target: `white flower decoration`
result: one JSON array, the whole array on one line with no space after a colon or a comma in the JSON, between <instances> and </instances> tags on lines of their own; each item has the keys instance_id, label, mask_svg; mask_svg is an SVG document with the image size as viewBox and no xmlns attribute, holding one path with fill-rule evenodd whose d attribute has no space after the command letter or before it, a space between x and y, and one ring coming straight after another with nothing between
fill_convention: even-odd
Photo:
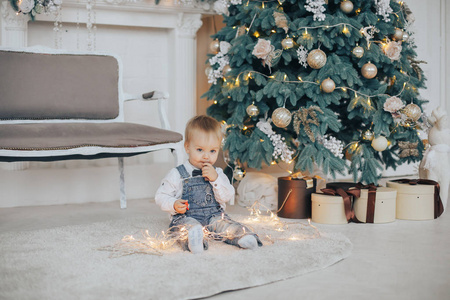
<instances>
[{"instance_id":1,"label":"white flower decoration","mask_svg":"<svg viewBox=\"0 0 450 300\"><path fill-rule=\"evenodd\" d=\"M254 48L252 52L252 54L258 58L265 60L273 49L272 49L270 40L260 39L258 39L258 41Z\"/></svg>"},{"instance_id":2,"label":"white flower decoration","mask_svg":"<svg viewBox=\"0 0 450 300\"><path fill-rule=\"evenodd\" d=\"M17 4L21 12L25 14L28 13L34 8L35 4L34 0L20 0Z\"/></svg>"},{"instance_id":3,"label":"white flower decoration","mask_svg":"<svg viewBox=\"0 0 450 300\"><path fill-rule=\"evenodd\" d=\"M399 60L401 55L400 55L402 50L402 46L401 42L390 41L387 45L383 47L383 52L384 50L385 55L393 61L395 60Z\"/></svg>"},{"instance_id":4,"label":"white flower decoration","mask_svg":"<svg viewBox=\"0 0 450 300\"><path fill-rule=\"evenodd\" d=\"M404 107L405 107L405 105L402 100L399 97L393 96L389 98L388 98L384 104L383 107L384 110L393 114L397 113L398 111Z\"/></svg>"},{"instance_id":5,"label":"white flower decoration","mask_svg":"<svg viewBox=\"0 0 450 300\"><path fill-rule=\"evenodd\" d=\"M275 133L274 132L270 123L270 119L267 121L263 120L265 119L260 119L260 121L256 124L257 128L261 130L261 131L267 135L271 135Z\"/></svg>"}]
</instances>

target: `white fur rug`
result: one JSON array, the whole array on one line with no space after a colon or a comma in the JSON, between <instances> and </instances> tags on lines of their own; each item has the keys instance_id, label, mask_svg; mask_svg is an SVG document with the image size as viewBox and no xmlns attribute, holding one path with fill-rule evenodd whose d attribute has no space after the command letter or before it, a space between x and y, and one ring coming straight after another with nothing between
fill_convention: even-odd
<instances>
[{"instance_id":1,"label":"white fur rug","mask_svg":"<svg viewBox=\"0 0 450 300\"><path fill-rule=\"evenodd\" d=\"M269 234L274 243L270 244L267 238L263 237L264 246L254 251L241 249L219 242L210 242L208 251L197 255L182 251L178 246L163 252L163 256L139 254L110 258L110 252L98 251L99 247L112 245L120 241L123 236L136 233L143 229L148 229L150 233L156 234L167 228L168 220L164 218L155 219L145 218L96 223L87 225L68 226L44 230L0 234L0 299L189 299L209 296L225 291L251 287L285 279L325 268L341 260L350 254L352 245L346 237L340 234L328 234L321 232L319 238L290 240L287 238L294 235L298 238L310 237L313 232L312 227L289 225L288 231L280 232L267 230L266 226L251 224L260 235Z\"/></svg>"}]
</instances>

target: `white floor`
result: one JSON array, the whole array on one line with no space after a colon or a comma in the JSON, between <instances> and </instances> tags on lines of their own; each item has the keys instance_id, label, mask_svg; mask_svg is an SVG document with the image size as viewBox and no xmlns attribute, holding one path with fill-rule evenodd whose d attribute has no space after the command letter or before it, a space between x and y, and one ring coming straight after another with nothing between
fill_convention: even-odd
<instances>
[{"instance_id":1,"label":"white floor","mask_svg":"<svg viewBox=\"0 0 450 300\"><path fill-rule=\"evenodd\" d=\"M432 221L406 221L400 220L387 224L371 224L325 225L315 224L321 231L338 231L346 235L354 245L353 253L350 257L326 269L290 279L258 287L223 293L209 298L212 299L367 299L450 299L450 213L445 213L439 219ZM114 219L163 214L152 200L131 200L126 210L120 210L118 202L69 205L10 208L0 208L0 232L17 231L50 228L64 225L83 224ZM228 213L249 214L246 209L236 206L227 207Z\"/></svg>"}]
</instances>

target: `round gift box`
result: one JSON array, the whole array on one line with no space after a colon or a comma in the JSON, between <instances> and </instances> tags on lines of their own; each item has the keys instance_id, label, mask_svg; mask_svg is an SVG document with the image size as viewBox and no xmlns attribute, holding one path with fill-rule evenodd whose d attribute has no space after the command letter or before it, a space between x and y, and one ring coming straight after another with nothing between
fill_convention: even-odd
<instances>
[{"instance_id":1,"label":"round gift box","mask_svg":"<svg viewBox=\"0 0 450 300\"><path fill-rule=\"evenodd\" d=\"M387 182L388 187L396 189L397 190L396 219L413 220L434 220L434 185L426 185L422 184L412 185L404 183Z\"/></svg>"},{"instance_id":2,"label":"round gift box","mask_svg":"<svg viewBox=\"0 0 450 300\"><path fill-rule=\"evenodd\" d=\"M307 189L307 181L303 179L291 178L293 177L278 177L278 211L277 216L285 218L302 219L311 217L311 195L316 189L316 179L314 178L308 180L312 180L312 186Z\"/></svg>"},{"instance_id":3,"label":"round gift box","mask_svg":"<svg viewBox=\"0 0 450 300\"><path fill-rule=\"evenodd\" d=\"M378 187L376 191L375 205L374 218L374 223L385 223L394 222L396 218L396 198L397 192L395 189L383 187ZM367 213L368 197L368 189L361 189L361 193L360 197L355 199L353 206L355 213L356 218L361 222L366 222Z\"/></svg>"},{"instance_id":4,"label":"round gift box","mask_svg":"<svg viewBox=\"0 0 450 300\"><path fill-rule=\"evenodd\" d=\"M343 198L340 196L327 195L320 193L314 193L311 195L312 207L312 217L311 215L312 222L324 224L348 224L346 217Z\"/></svg>"}]
</instances>

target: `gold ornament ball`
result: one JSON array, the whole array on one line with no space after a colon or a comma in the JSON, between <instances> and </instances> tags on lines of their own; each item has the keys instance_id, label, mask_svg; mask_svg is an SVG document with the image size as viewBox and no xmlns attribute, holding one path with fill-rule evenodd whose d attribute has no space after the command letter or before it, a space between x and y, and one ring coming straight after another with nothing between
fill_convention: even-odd
<instances>
[{"instance_id":1,"label":"gold ornament ball","mask_svg":"<svg viewBox=\"0 0 450 300\"><path fill-rule=\"evenodd\" d=\"M219 40L215 39L217 40L213 40L210 44L210 50L214 53L218 53L220 48L220 45Z\"/></svg>"},{"instance_id":2,"label":"gold ornament ball","mask_svg":"<svg viewBox=\"0 0 450 300\"><path fill-rule=\"evenodd\" d=\"M335 89L335 82L331 79L329 78L322 81L321 86L322 90L326 93L330 93L334 91Z\"/></svg>"},{"instance_id":3,"label":"gold ornament ball","mask_svg":"<svg viewBox=\"0 0 450 300\"><path fill-rule=\"evenodd\" d=\"M231 65L225 65L222 71L222 74L225 76L227 76L232 69L230 66Z\"/></svg>"},{"instance_id":4,"label":"gold ornament ball","mask_svg":"<svg viewBox=\"0 0 450 300\"><path fill-rule=\"evenodd\" d=\"M415 104L411 103L412 104L408 104L403 110L404 114L408 117L407 118L415 122L421 117L422 113L422 112L419 106Z\"/></svg>"},{"instance_id":5,"label":"gold ornament ball","mask_svg":"<svg viewBox=\"0 0 450 300\"><path fill-rule=\"evenodd\" d=\"M394 40L401 41L403 38L403 30L399 29L400 28L396 28L394 33L392 37Z\"/></svg>"},{"instance_id":6,"label":"gold ornament ball","mask_svg":"<svg viewBox=\"0 0 450 300\"><path fill-rule=\"evenodd\" d=\"M374 138L374 132L368 129L368 130L363 131L361 136L362 140L367 141L372 141Z\"/></svg>"},{"instance_id":7,"label":"gold ornament ball","mask_svg":"<svg viewBox=\"0 0 450 300\"><path fill-rule=\"evenodd\" d=\"M378 137L373 139L371 144L373 148L377 151L384 151L388 146L388 141L385 136L380 136Z\"/></svg>"},{"instance_id":8,"label":"gold ornament ball","mask_svg":"<svg viewBox=\"0 0 450 300\"><path fill-rule=\"evenodd\" d=\"M409 34L405 31L404 30L402 37L402 41L407 42L409 38Z\"/></svg>"},{"instance_id":9,"label":"gold ornament ball","mask_svg":"<svg viewBox=\"0 0 450 300\"><path fill-rule=\"evenodd\" d=\"M348 14L352 12L354 7L353 3L350 1L343 1L342 3L341 1L340 8L344 13Z\"/></svg>"},{"instance_id":10,"label":"gold ornament ball","mask_svg":"<svg viewBox=\"0 0 450 300\"><path fill-rule=\"evenodd\" d=\"M364 48L360 46L356 46L352 51L352 53L355 57L359 58L363 57L364 53Z\"/></svg>"},{"instance_id":11,"label":"gold ornament ball","mask_svg":"<svg viewBox=\"0 0 450 300\"><path fill-rule=\"evenodd\" d=\"M212 73L213 72L213 68L210 66L209 66L205 68L205 72L206 76L209 76L211 72Z\"/></svg>"},{"instance_id":12,"label":"gold ornament ball","mask_svg":"<svg viewBox=\"0 0 450 300\"><path fill-rule=\"evenodd\" d=\"M307 62L310 67L314 69L319 69L323 67L326 64L327 58L326 54L321 50L319 49L315 49L310 52L307 57Z\"/></svg>"},{"instance_id":13,"label":"gold ornament ball","mask_svg":"<svg viewBox=\"0 0 450 300\"><path fill-rule=\"evenodd\" d=\"M346 155L344 155L347 160L352 161L353 155L354 154L350 149L346 149L345 154Z\"/></svg>"},{"instance_id":14,"label":"gold ornament ball","mask_svg":"<svg viewBox=\"0 0 450 300\"><path fill-rule=\"evenodd\" d=\"M250 104L246 109L247 114L252 117L258 116L259 112L259 108L255 105L254 104Z\"/></svg>"},{"instance_id":15,"label":"gold ornament ball","mask_svg":"<svg viewBox=\"0 0 450 300\"><path fill-rule=\"evenodd\" d=\"M377 74L377 67L373 64L369 62L364 65L363 66L361 70L362 74L365 78L370 79L374 78Z\"/></svg>"},{"instance_id":16,"label":"gold ornament ball","mask_svg":"<svg viewBox=\"0 0 450 300\"><path fill-rule=\"evenodd\" d=\"M274 124L276 126L280 128L284 128L288 126L290 124L292 117L291 113L288 109L281 107L276 109L275 109L272 115L272 121Z\"/></svg>"},{"instance_id":17,"label":"gold ornament ball","mask_svg":"<svg viewBox=\"0 0 450 300\"><path fill-rule=\"evenodd\" d=\"M282 40L281 44L283 48L283 49L287 50L288 49L293 48L294 44L294 42L292 38L286 38Z\"/></svg>"},{"instance_id":18,"label":"gold ornament ball","mask_svg":"<svg viewBox=\"0 0 450 300\"><path fill-rule=\"evenodd\" d=\"M233 173L233 178L238 181L242 180L245 176L245 170L243 170L239 167L235 167Z\"/></svg>"}]
</instances>

